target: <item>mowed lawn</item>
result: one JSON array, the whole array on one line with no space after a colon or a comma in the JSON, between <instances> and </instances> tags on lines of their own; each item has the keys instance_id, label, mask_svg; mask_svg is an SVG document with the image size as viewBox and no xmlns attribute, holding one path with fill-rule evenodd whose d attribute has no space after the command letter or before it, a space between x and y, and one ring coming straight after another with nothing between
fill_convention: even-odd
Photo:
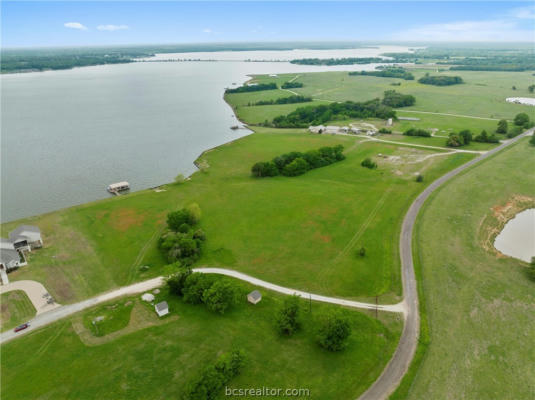
<instances>
[{"instance_id":1,"label":"mowed lawn","mask_svg":"<svg viewBox=\"0 0 535 400\"><path fill-rule=\"evenodd\" d=\"M5 331L13 328L27 321L35 315L36 311L33 305L27 296L23 291L16 290L16 291L7 292L0 295L0 314L1 320L0 331L4 332Z\"/></svg>"},{"instance_id":2,"label":"mowed lawn","mask_svg":"<svg viewBox=\"0 0 535 400\"><path fill-rule=\"evenodd\" d=\"M34 279L42 282L60 303L69 303L121 286L169 272L156 244L168 212L196 201L202 211L201 227L206 231L207 239L202 259L195 265L232 268L284 286L330 295L369 300L380 295L380 301L389 302L399 300L401 293L398 248L399 227L404 214L412 199L432 180L474 156L466 154L424 158L436 151L362 141L352 137L313 135L290 130L277 135L265 130L206 153L200 161L208 166L205 172L198 172L182 185L167 185L165 192L144 191L68 209L23 221L39 225L44 235L45 248L31 253L29 265L10 275L11 279ZM347 160L294 177L255 179L250 176L250 168L257 161L267 160L289 151L303 151L336 144L345 145ZM364 168L359 165L365 157L376 158L380 166L376 171ZM394 162L378 157L378 153L400 157ZM424 183L414 182L416 173L423 173ZM367 250L364 258L356 255L362 246ZM21 222L17 221L2 227L6 231ZM151 267L142 273L139 266Z\"/></svg>"},{"instance_id":3,"label":"mowed lawn","mask_svg":"<svg viewBox=\"0 0 535 400\"><path fill-rule=\"evenodd\" d=\"M419 218L415 238L415 253L420 267L430 332L430 344L409 393L408 399L533 399L535 394L535 283L525 275L527 264L509 257L498 257L494 252L485 250L483 243L485 221L512 200L514 196L535 199L535 176L533 172L535 157L535 147L529 145L526 138L490 159L476 166L442 187L425 206Z\"/></svg>"},{"instance_id":4,"label":"mowed lawn","mask_svg":"<svg viewBox=\"0 0 535 400\"><path fill-rule=\"evenodd\" d=\"M84 344L72 325L79 317L61 321L2 346L1 373L1 397L5 400L48 398L65 399L181 399L188 383L222 354L241 348L246 353L246 365L242 373L227 385L232 388L271 387L309 389L311 399L339 399L356 398L378 377L395 350L402 326L401 317L393 314L379 314L382 323L366 313L313 302L310 313L308 301L302 301L303 328L290 338L279 336L275 328L275 314L284 297L264 290L262 302L254 306L247 303L244 294L253 289L250 285L239 283L242 293L240 304L223 315L213 313L201 305L196 306L188 305L168 295L166 289L158 295L158 299L167 298L171 313L160 321L152 309L145 317L158 324L90 346ZM319 347L315 342L315 319L321 312L339 310L349 318L352 329L347 348L342 352L332 353ZM124 307L124 298L107 306ZM85 314L89 316L101 313L89 309Z\"/></svg>"}]
</instances>

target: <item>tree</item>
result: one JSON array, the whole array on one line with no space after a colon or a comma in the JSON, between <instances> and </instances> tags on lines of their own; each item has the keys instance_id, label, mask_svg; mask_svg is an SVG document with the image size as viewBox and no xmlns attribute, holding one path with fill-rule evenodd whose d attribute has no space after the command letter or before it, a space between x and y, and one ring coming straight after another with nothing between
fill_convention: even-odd
<instances>
[{"instance_id":1,"label":"tree","mask_svg":"<svg viewBox=\"0 0 535 400\"><path fill-rule=\"evenodd\" d=\"M529 93L534 93L535 89L535 84L531 84L533 85L528 86L528 89Z\"/></svg>"},{"instance_id":2,"label":"tree","mask_svg":"<svg viewBox=\"0 0 535 400\"><path fill-rule=\"evenodd\" d=\"M191 226L195 225L197 221L194 215L192 215L190 211L185 208L177 211L168 213L167 218L167 226L174 231L179 231L180 226L183 224L187 224Z\"/></svg>"},{"instance_id":3,"label":"tree","mask_svg":"<svg viewBox=\"0 0 535 400\"><path fill-rule=\"evenodd\" d=\"M212 311L222 314L230 307L237 303L237 291L235 286L230 282L222 280L218 280L202 293L202 302Z\"/></svg>"},{"instance_id":4,"label":"tree","mask_svg":"<svg viewBox=\"0 0 535 400\"><path fill-rule=\"evenodd\" d=\"M529 123L529 116L525 113L520 113L516 115L514 119L514 124L518 126L523 126L528 123Z\"/></svg>"},{"instance_id":5,"label":"tree","mask_svg":"<svg viewBox=\"0 0 535 400\"><path fill-rule=\"evenodd\" d=\"M343 349L347 346L347 341L351 333L351 326L348 319L339 312L332 312L327 314L322 315L317 322L317 331L316 338L319 345L330 351L339 351Z\"/></svg>"},{"instance_id":6,"label":"tree","mask_svg":"<svg viewBox=\"0 0 535 400\"><path fill-rule=\"evenodd\" d=\"M529 141L530 144L534 146L535 146L535 135L532 135Z\"/></svg>"},{"instance_id":7,"label":"tree","mask_svg":"<svg viewBox=\"0 0 535 400\"><path fill-rule=\"evenodd\" d=\"M361 257L364 257L366 254L366 248L362 246L358 251L358 255Z\"/></svg>"},{"instance_id":8,"label":"tree","mask_svg":"<svg viewBox=\"0 0 535 400\"><path fill-rule=\"evenodd\" d=\"M192 203L185 208L189 212L189 216L190 220L188 224L193 226L197 224L200 221L202 213L200 208L198 204L196 203Z\"/></svg>"},{"instance_id":9,"label":"tree","mask_svg":"<svg viewBox=\"0 0 535 400\"><path fill-rule=\"evenodd\" d=\"M463 145L462 140L458 135L451 133L446 142L446 145L449 147L460 147Z\"/></svg>"},{"instance_id":10,"label":"tree","mask_svg":"<svg viewBox=\"0 0 535 400\"><path fill-rule=\"evenodd\" d=\"M184 183L185 179L184 175L182 174L178 174L175 178L175 180L174 178L175 183L180 184Z\"/></svg>"},{"instance_id":11,"label":"tree","mask_svg":"<svg viewBox=\"0 0 535 400\"><path fill-rule=\"evenodd\" d=\"M516 90L516 86L513 85L511 89L514 90Z\"/></svg>"},{"instance_id":12,"label":"tree","mask_svg":"<svg viewBox=\"0 0 535 400\"><path fill-rule=\"evenodd\" d=\"M506 134L508 129L508 125L506 120L505 119L501 119L498 123L498 125L496 131L498 133L502 134Z\"/></svg>"},{"instance_id":13,"label":"tree","mask_svg":"<svg viewBox=\"0 0 535 400\"><path fill-rule=\"evenodd\" d=\"M170 293L174 294L178 296L183 296L183 291L185 284L186 279L190 276L192 272L190 268L182 268L180 271L168 277L166 281L168 288L169 286Z\"/></svg>"},{"instance_id":14,"label":"tree","mask_svg":"<svg viewBox=\"0 0 535 400\"><path fill-rule=\"evenodd\" d=\"M293 295L285 299L280 309L278 310L276 318L277 328L280 334L287 335L289 336L296 332L299 328L301 323L300 320L300 300L299 296Z\"/></svg>"},{"instance_id":15,"label":"tree","mask_svg":"<svg viewBox=\"0 0 535 400\"><path fill-rule=\"evenodd\" d=\"M286 176L296 176L304 174L309 168L310 167L306 160L300 157L298 157L284 167L282 171L282 174Z\"/></svg>"},{"instance_id":16,"label":"tree","mask_svg":"<svg viewBox=\"0 0 535 400\"><path fill-rule=\"evenodd\" d=\"M474 140L477 142L481 142L485 143L488 142L488 135L486 131L487 130L482 130L482 132L477 136L476 136Z\"/></svg>"},{"instance_id":17,"label":"tree","mask_svg":"<svg viewBox=\"0 0 535 400\"><path fill-rule=\"evenodd\" d=\"M466 129L459 132L459 136L462 140L463 145L468 145L473 140L473 136L470 130L466 130Z\"/></svg>"},{"instance_id":18,"label":"tree","mask_svg":"<svg viewBox=\"0 0 535 400\"><path fill-rule=\"evenodd\" d=\"M191 304L198 304L202 303L204 291L210 288L213 282L211 278L204 274L198 272L194 272L186 278L183 290L183 297L185 302Z\"/></svg>"},{"instance_id":19,"label":"tree","mask_svg":"<svg viewBox=\"0 0 535 400\"><path fill-rule=\"evenodd\" d=\"M424 175L418 174L416 178L416 182L423 182L424 179L423 176Z\"/></svg>"},{"instance_id":20,"label":"tree","mask_svg":"<svg viewBox=\"0 0 535 400\"><path fill-rule=\"evenodd\" d=\"M251 171L253 176L258 177L270 177L275 176L279 174L279 171L277 167L273 162L269 161L270 162L259 162L253 165L253 166Z\"/></svg>"}]
</instances>

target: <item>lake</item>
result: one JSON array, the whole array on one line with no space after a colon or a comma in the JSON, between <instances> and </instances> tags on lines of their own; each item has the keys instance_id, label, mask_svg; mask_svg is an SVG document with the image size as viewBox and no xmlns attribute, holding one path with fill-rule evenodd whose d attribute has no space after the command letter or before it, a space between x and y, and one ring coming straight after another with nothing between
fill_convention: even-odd
<instances>
[{"instance_id":1,"label":"lake","mask_svg":"<svg viewBox=\"0 0 535 400\"><path fill-rule=\"evenodd\" d=\"M535 257L535 209L532 208L519 213L505 225L503 229L496 238L494 245L497 250L506 255L528 262L530 262L532 257Z\"/></svg>"},{"instance_id":2,"label":"lake","mask_svg":"<svg viewBox=\"0 0 535 400\"><path fill-rule=\"evenodd\" d=\"M248 134L246 129L230 130L237 122L232 110L223 100L224 89L234 83L243 84L249 74L308 72L340 70L372 70L379 64L328 67L295 65L285 62L245 62L238 59L277 60L296 58L296 54L305 54L309 57L372 57L388 51L408 51L407 47L381 46L377 48L305 51L263 51L172 54L180 58L193 58L220 59L233 62L145 62L87 67L68 70L2 75L1 168L1 221L5 222L107 197L106 186L110 183L127 180L133 190L141 190L172 181L177 174L189 175L195 171L193 161L205 150ZM157 54L155 59L171 56Z\"/></svg>"}]
</instances>

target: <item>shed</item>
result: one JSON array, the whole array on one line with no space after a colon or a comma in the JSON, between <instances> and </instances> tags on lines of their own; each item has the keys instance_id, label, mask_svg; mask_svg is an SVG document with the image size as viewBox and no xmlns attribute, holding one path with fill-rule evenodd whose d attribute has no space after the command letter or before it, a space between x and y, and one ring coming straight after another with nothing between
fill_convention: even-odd
<instances>
[{"instance_id":1,"label":"shed","mask_svg":"<svg viewBox=\"0 0 535 400\"><path fill-rule=\"evenodd\" d=\"M155 306L155 310L159 317L161 317L168 314L169 312L168 303L165 301L158 303Z\"/></svg>"},{"instance_id":2,"label":"shed","mask_svg":"<svg viewBox=\"0 0 535 400\"><path fill-rule=\"evenodd\" d=\"M261 293L257 290L254 290L247 295L247 300L252 304L256 304L261 301L262 297Z\"/></svg>"}]
</instances>

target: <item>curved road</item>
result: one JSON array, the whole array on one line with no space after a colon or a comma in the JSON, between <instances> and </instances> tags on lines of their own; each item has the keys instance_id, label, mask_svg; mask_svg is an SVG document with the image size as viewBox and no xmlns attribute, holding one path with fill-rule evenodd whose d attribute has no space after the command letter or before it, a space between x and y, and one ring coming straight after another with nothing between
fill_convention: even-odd
<instances>
[{"instance_id":1,"label":"curved road","mask_svg":"<svg viewBox=\"0 0 535 400\"><path fill-rule=\"evenodd\" d=\"M415 277L412 253L412 235L416 218L423 204L436 189L456 175L477 163L493 155L527 135L533 134L535 129L533 128L520 135L503 143L497 147L447 173L433 182L414 200L405 216L403 221L399 245L402 270L402 278L404 297L404 301L406 305L405 322L400 341L394 355L381 375L367 391L360 396L359 400L385 400L398 386L406 372L412 360L418 343L420 323L418 304L417 282Z\"/></svg>"},{"instance_id":2,"label":"curved road","mask_svg":"<svg viewBox=\"0 0 535 400\"><path fill-rule=\"evenodd\" d=\"M4 332L0 336L0 343L4 343L11 340L22 336L32 331L83 310L119 297L136 294L152 290L163 285L165 281L163 277L158 277L114 290L80 302L63 306L57 306L53 310L36 315L30 322L30 326L26 329L17 333L12 330ZM267 282L233 270L218 268L198 268L192 270L195 272L207 273L224 275L248 282L254 285L277 292L288 295L299 295L306 299L345 306L354 308L378 310L381 311L401 313L405 314L405 302L391 305L379 305L323 296L284 287ZM34 282L42 287L44 292L47 292L41 284ZM25 290L18 287L16 288L19 290Z\"/></svg>"}]
</instances>

